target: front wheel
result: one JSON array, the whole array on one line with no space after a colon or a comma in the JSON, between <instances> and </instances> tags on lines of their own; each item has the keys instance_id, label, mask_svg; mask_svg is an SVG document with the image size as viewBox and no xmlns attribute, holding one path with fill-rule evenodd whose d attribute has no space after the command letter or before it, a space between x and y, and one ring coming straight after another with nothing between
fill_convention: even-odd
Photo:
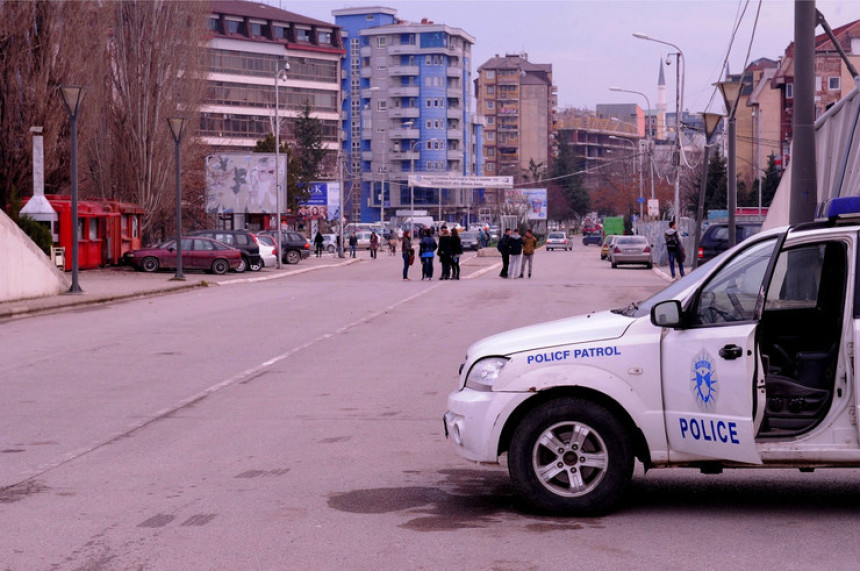
<instances>
[{"instance_id":1,"label":"front wheel","mask_svg":"<svg viewBox=\"0 0 860 571\"><path fill-rule=\"evenodd\" d=\"M250 270L256 272L261 271L263 265L262 261L261 261L254 263L253 261L249 266Z\"/></svg>"},{"instance_id":2,"label":"front wheel","mask_svg":"<svg viewBox=\"0 0 860 571\"><path fill-rule=\"evenodd\" d=\"M140 265L141 269L145 272L154 272L158 271L159 267L159 262L157 258L152 257L144 258Z\"/></svg>"},{"instance_id":3,"label":"front wheel","mask_svg":"<svg viewBox=\"0 0 860 571\"><path fill-rule=\"evenodd\" d=\"M238 265L235 270L236 273L242 273L244 272L248 269L249 263L245 256L243 255Z\"/></svg>"},{"instance_id":4,"label":"front wheel","mask_svg":"<svg viewBox=\"0 0 860 571\"><path fill-rule=\"evenodd\" d=\"M516 428L511 442L508 465L512 481L527 501L541 511L572 516L594 516L609 512L619 503L632 477L633 457L630 441L623 425L614 415L602 406L588 400L566 397L550 401L529 412Z\"/></svg>"},{"instance_id":5,"label":"front wheel","mask_svg":"<svg viewBox=\"0 0 860 571\"><path fill-rule=\"evenodd\" d=\"M330 254L334 254L335 250L335 246L331 245L330 244L327 248L327 252Z\"/></svg>"}]
</instances>

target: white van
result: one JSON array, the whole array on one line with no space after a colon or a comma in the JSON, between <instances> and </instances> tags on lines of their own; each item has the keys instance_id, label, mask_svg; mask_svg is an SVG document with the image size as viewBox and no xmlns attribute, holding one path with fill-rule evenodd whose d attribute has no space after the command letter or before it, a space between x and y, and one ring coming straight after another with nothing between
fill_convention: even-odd
<instances>
[{"instance_id":1,"label":"white van","mask_svg":"<svg viewBox=\"0 0 860 571\"><path fill-rule=\"evenodd\" d=\"M458 454L471 461L497 463L505 454L511 478L522 495L540 510L571 515L598 515L616 507L632 477L635 459L647 469L690 466L712 474L727 468L796 468L808 473L819 467L860 467L860 433L856 413L860 400L853 354L860 341L860 266L860 197L831 200L826 220L756 234L647 300L616 309L527 327L493 336L472 344L460 369L459 386L448 398L448 411L444 416L445 434Z\"/></svg>"}]
</instances>

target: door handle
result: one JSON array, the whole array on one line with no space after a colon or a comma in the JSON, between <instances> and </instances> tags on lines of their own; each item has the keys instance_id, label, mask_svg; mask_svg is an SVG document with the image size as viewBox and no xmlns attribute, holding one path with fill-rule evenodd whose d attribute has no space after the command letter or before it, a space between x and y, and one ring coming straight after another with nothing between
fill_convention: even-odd
<instances>
[{"instance_id":1,"label":"door handle","mask_svg":"<svg viewBox=\"0 0 860 571\"><path fill-rule=\"evenodd\" d=\"M738 358L742 356L743 352L742 348L734 344L730 344L725 346L719 350L719 355L723 358L727 360L733 360Z\"/></svg>"}]
</instances>

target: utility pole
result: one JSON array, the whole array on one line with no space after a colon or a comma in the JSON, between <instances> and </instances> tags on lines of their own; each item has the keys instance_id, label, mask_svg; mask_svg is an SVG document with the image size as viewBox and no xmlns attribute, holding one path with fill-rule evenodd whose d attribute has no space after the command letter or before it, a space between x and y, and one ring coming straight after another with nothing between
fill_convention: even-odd
<instances>
[{"instance_id":1,"label":"utility pole","mask_svg":"<svg viewBox=\"0 0 860 571\"><path fill-rule=\"evenodd\" d=\"M814 102L815 90L815 40L816 10L814 1L804 1L796 0L794 8L795 12L795 67L794 90L794 122L792 142L791 171L791 189L789 213L789 224L796 224L813 220L818 198L815 157L815 132L814 128L815 114Z\"/></svg>"}]
</instances>

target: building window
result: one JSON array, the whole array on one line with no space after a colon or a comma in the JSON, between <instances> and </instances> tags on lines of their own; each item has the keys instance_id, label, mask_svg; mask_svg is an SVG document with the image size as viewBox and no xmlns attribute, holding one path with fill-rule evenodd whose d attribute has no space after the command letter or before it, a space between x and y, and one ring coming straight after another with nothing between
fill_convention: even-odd
<instances>
[{"instance_id":1,"label":"building window","mask_svg":"<svg viewBox=\"0 0 860 571\"><path fill-rule=\"evenodd\" d=\"M839 91L841 88L841 78L837 76L838 77L828 77L828 89L831 91Z\"/></svg>"},{"instance_id":2,"label":"building window","mask_svg":"<svg viewBox=\"0 0 860 571\"><path fill-rule=\"evenodd\" d=\"M493 70L488 70L487 72L486 70L486 75L487 79L494 79L495 77L495 71Z\"/></svg>"},{"instance_id":3,"label":"building window","mask_svg":"<svg viewBox=\"0 0 860 571\"><path fill-rule=\"evenodd\" d=\"M380 36L378 37L377 38L377 46L378 48L382 48L386 47L387 43L387 37L385 36Z\"/></svg>"},{"instance_id":4,"label":"building window","mask_svg":"<svg viewBox=\"0 0 860 571\"><path fill-rule=\"evenodd\" d=\"M487 132L486 135L487 140L490 141L494 141L495 139L495 133L493 132Z\"/></svg>"},{"instance_id":5,"label":"building window","mask_svg":"<svg viewBox=\"0 0 860 571\"><path fill-rule=\"evenodd\" d=\"M488 109L494 109L494 104L495 102L491 100L486 102L487 108Z\"/></svg>"},{"instance_id":6,"label":"building window","mask_svg":"<svg viewBox=\"0 0 860 571\"><path fill-rule=\"evenodd\" d=\"M253 22L253 21L249 23L249 36L262 37L264 34L265 28L265 24L260 22Z\"/></svg>"},{"instance_id":7,"label":"building window","mask_svg":"<svg viewBox=\"0 0 860 571\"><path fill-rule=\"evenodd\" d=\"M494 172L495 170L495 163L490 162L485 164L485 170L488 172Z\"/></svg>"},{"instance_id":8,"label":"building window","mask_svg":"<svg viewBox=\"0 0 860 571\"><path fill-rule=\"evenodd\" d=\"M225 19L224 23L225 25L225 32L229 34L240 34L242 31L242 26L243 22L237 20Z\"/></svg>"},{"instance_id":9,"label":"building window","mask_svg":"<svg viewBox=\"0 0 860 571\"><path fill-rule=\"evenodd\" d=\"M429 120L426 121L426 128L428 129L432 129L432 120L427 119Z\"/></svg>"},{"instance_id":10,"label":"building window","mask_svg":"<svg viewBox=\"0 0 860 571\"><path fill-rule=\"evenodd\" d=\"M327 31L319 31L318 34L318 45L332 45L332 36L331 32Z\"/></svg>"},{"instance_id":11,"label":"building window","mask_svg":"<svg viewBox=\"0 0 860 571\"><path fill-rule=\"evenodd\" d=\"M279 40L288 40L287 27L279 25L275 25L273 28L274 39Z\"/></svg>"},{"instance_id":12,"label":"building window","mask_svg":"<svg viewBox=\"0 0 860 571\"><path fill-rule=\"evenodd\" d=\"M495 86L491 85L487 86L487 94L489 95L493 95L495 92Z\"/></svg>"},{"instance_id":13,"label":"building window","mask_svg":"<svg viewBox=\"0 0 860 571\"><path fill-rule=\"evenodd\" d=\"M387 110L387 100L379 100L381 101L377 101L377 109L381 111L383 111Z\"/></svg>"},{"instance_id":14,"label":"building window","mask_svg":"<svg viewBox=\"0 0 860 571\"><path fill-rule=\"evenodd\" d=\"M209 20L209 30L216 33L221 33L221 23L220 18L216 16L212 16Z\"/></svg>"},{"instance_id":15,"label":"building window","mask_svg":"<svg viewBox=\"0 0 860 571\"><path fill-rule=\"evenodd\" d=\"M298 28L296 30L296 41L301 42L310 43L311 41L310 34L310 30L306 29Z\"/></svg>"},{"instance_id":16,"label":"building window","mask_svg":"<svg viewBox=\"0 0 860 571\"><path fill-rule=\"evenodd\" d=\"M487 117L487 125L495 125L495 117L491 116L489 117Z\"/></svg>"},{"instance_id":17,"label":"building window","mask_svg":"<svg viewBox=\"0 0 860 571\"><path fill-rule=\"evenodd\" d=\"M786 99L793 99L793 83L786 83L785 90L786 95Z\"/></svg>"},{"instance_id":18,"label":"building window","mask_svg":"<svg viewBox=\"0 0 860 571\"><path fill-rule=\"evenodd\" d=\"M428 55L425 56L425 65L431 65L432 57L432 56L428 54Z\"/></svg>"}]
</instances>

